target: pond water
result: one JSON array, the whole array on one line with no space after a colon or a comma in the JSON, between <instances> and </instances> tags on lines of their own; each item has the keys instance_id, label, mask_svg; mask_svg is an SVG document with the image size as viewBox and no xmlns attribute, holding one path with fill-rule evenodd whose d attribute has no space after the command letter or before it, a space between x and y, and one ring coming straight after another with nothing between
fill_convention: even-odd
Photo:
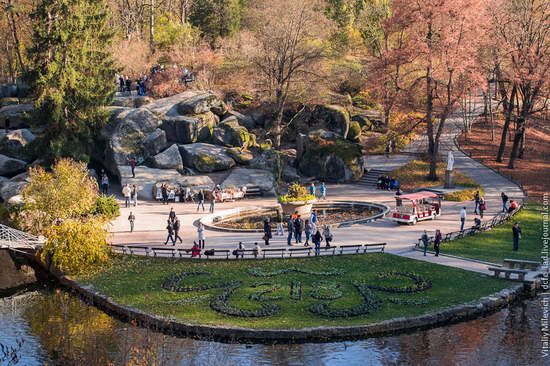
<instances>
[{"instance_id":1,"label":"pond water","mask_svg":"<svg viewBox=\"0 0 550 366\"><path fill-rule=\"evenodd\" d=\"M178 365L402 365L549 365L541 356L540 350L542 305L539 297L518 304L487 317L463 323L402 335L341 342L282 345L232 344L173 337L121 322L90 306L66 292L54 288L29 292L8 298L0 299L0 343L14 349L18 359L18 365L68 364L73 365L114 365L139 364ZM0 348L0 365L10 365L9 359L4 357Z\"/></svg>"}]
</instances>

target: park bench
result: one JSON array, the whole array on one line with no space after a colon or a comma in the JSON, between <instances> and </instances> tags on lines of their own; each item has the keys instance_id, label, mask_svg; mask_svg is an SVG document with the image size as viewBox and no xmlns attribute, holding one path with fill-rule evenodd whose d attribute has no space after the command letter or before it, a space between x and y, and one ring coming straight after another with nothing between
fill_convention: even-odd
<instances>
[{"instance_id":1,"label":"park bench","mask_svg":"<svg viewBox=\"0 0 550 366\"><path fill-rule=\"evenodd\" d=\"M180 248L176 250L179 256L179 258L183 258L185 255L192 256L192 251L190 248L186 249ZM199 253L199 258L202 258L202 253Z\"/></svg>"},{"instance_id":2,"label":"park bench","mask_svg":"<svg viewBox=\"0 0 550 366\"><path fill-rule=\"evenodd\" d=\"M130 254L132 255L135 253L139 254L140 252L145 254L147 257L150 253L150 248L148 247L139 246L135 245L127 245L126 247Z\"/></svg>"},{"instance_id":3,"label":"park bench","mask_svg":"<svg viewBox=\"0 0 550 366\"><path fill-rule=\"evenodd\" d=\"M384 252L386 244L387 243L378 243L374 244L365 244L364 246L363 253L371 252L375 251L379 251Z\"/></svg>"},{"instance_id":4,"label":"park bench","mask_svg":"<svg viewBox=\"0 0 550 366\"><path fill-rule=\"evenodd\" d=\"M448 232L443 240L443 242L447 242L452 240L452 237L454 233L452 232L449 233Z\"/></svg>"},{"instance_id":5,"label":"park bench","mask_svg":"<svg viewBox=\"0 0 550 366\"><path fill-rule=\"evenodd\" d=\"M286 251L286 248L265 248L263 249L262 250L262 254L263 258L266 258L266 256L270 256L272 252L274 255L280 254L281 258L284 258L284 255Z\"/></svg>"},{"instance_id":6,"label":"park bench","mask_svg":"<svg viewBox=\"0 0 550 366\"><path fill-rule=\"evenodd\" d=\"M541 265L541 263L536 261L523 260L509 259L504 259L503 261L510 269L514 269L517 264L521 270L523 270L527 267L532 268L530 269L534 271L538 270Z\"/></svg>"},{"instance_id":7,"label":"park bench","mask_svg":"<svg viewBox=\"0 0 550 366\"><path fill-rule=\"evenodd\" d=\"M339 248L340 249L339 254L343 254L345 250L353 250L356 252L354 253L359 253L359 252L362 247L362 245L340 245Z\"/></svg>"},{"instance_id":8,"label":"park bench","mask_svg":"<svg viewBox=\"0 0 550 366\"><path fill-rule=\"evenodd\" d=\"M415 248L419 248L422 244L423 247L422 236L421 239L420 237L415 245ZM429 239L428 245L433 243L434 236L430 236Z\"/></svg>"},{"instance_id":9,"label":"park bench","mask_svg":"<svg viewBox=\"0 0 550 366\"><path fill-rule=\"evenodd\" d=\"M222 249L211 249L209 250L205 250L203 253L206 257L208 260L211 256L222 255L222 256L225 255L227 260L229 257L232 251L227 249L226 250Z\"/></svg>"},{"instance_id":10,"label":"park bench","mask_svg":"<svg viewBox=\"0 0 550 366\"><path fill-rule=\"evenodd\" d=\"M246 196L249 197L255 197L262 196L262 194L260 188L256 186L252 186L254 187L248 187L246 191Z\"/></svg>"},{"instance_id":11,"label":"park bench","mask_svg":"<svg viewBox=\"0 0 550 366\"><path fill-rule=\"evenodd\" d=\"M497 267L488 267L489 271L493 272L495 277L500 277L500 273L504 273L505 277L505 279L510 279L511 274L516 274L518 280L523 281L525 277L525 276L528 272L524 270L506 269L507 268Z\"/></svg>"},{"instance_id":12,"label":"park bench","mask_svg":"<svg viewBox=\"0 0 550 366\"><path fill-rule=\"evenodd\" d=\"M177 253L175 248L159 247L153 247L149 248L153 255L155 257L159 256L159 254L167 253L171 255L172 258L175 258L176 254Z\"/></svg>"},{"instance_id":13,"label":"park bench","mask_svg":"<svg viewBox=\"0 0 550 366\"><path fill-rule=\"evenodd\" d=\"M459 231L456 236L455 240L458 239L460 239L464 237L465 231L463 230L464 231Z\"/></svg>"},{"instance_id":14,"label":"park bench","mask_svg":"<svg viewBox=\"0 0 550 366\"><path fill-rule=\"evenodd\" d=\"M305 247L301 248L290 248L288 249L289 255L291 258L294 253L298 253L307 252L308 256L312 255L311 254L312 247Z\"/></svg>"}]
</instances>

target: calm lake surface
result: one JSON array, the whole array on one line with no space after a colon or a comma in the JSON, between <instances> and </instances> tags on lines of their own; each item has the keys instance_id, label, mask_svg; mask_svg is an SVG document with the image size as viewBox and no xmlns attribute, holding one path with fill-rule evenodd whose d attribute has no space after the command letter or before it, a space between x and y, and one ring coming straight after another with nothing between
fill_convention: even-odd
<instances>
[{"instance_id":1,"label":"calm lake surface","mask_svg":"<svg viewBox=\"0 0 550 366\"><path fill-rule=\"evenodd\" d=\"M56 289L44 289L6 298L0 299L0 343L14 348L18 358L18 365L108 365L145 364L168 365L410 365L550 365L549 361L540 357L541 337L540 320L543 311L539 298L526 301L487 317L464 323L403 335L342 342L284 345L232 344L172 337L127 324L111 317L63 291ZM0 350L0 365L10 365L9 359L3 359Z\"/></svg>"}]
</instances>

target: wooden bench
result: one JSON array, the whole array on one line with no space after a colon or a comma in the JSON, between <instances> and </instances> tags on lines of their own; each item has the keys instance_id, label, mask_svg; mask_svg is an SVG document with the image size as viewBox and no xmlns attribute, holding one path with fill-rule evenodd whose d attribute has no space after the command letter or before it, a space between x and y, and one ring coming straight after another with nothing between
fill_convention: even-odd
<instances>
[{"instance_id":1,"label":"wooden bench","mask_svg":"<svg viewBox=\"0 0 550 366\"><path fill-rule=\"evenodd\" d=\"M524 281L525 276L528 272L524 270L506 269L507 268L497 267L488 267L488 270L493 272L495 277L500 277L500 272L504 273L505 277L503 278L508 279L510 279L511 274L515 274L517 275L517 279L521 281Z\"/></svg>"},{"instance_id":2,"label":"wooden bench","mask_svg":"<svg viewBox=\"0 0 550 366\"><path fill-rule=\"evenodd\" d=\"M350 249L354 249L356 254L358 254L360 250L363 246L361 245L340 245L339 247L340 251L339 252L340 255L344 253L344 250Z\"/></svg>"},{"instance_id":3,"label":"wooden bench","mask_svg":"<svg viewBox=\"0 0 550 366\"><path fill-rule=\"evenodd\" d=\"M443 242L447 242L452 240L452 237L454 233L452 231L451 233L447 233L444 239L443 238Z\"/></svg>"},{"instance_id":4,"label":"wooden bench","mask_svg":"<svg viewBox=\"0 0 550 366\"><path fill-rule=\"evenodd\" d=\"M246 197L255 197L262 196L262 194L260 188L256 186L252 186L254 187L248 187L246 191Z\"/></svg>"},{"instance_id":5,"label":"wooden bench","mask_svg":"<svg viewBox=\"0 0 550 366\"><path fill-rule=\"evenodd\" d=\"M140 252L145 253L146 256L149 256L151 249L148 247L139 246L131 245L126 246L126 247L130 254L132 255L137 252L139 253Z\"/></svg>"},{"instance_id":6,"label":"wooden bench","mask_svg":"<svg viewBox=\"0 0 550 366\"><path fill-rule=\"evenodd\" d=\"M212 250L205 250L203 253L206 257L208 259L212 256L221 255L225 255L227 260L232 252L232 250L214 249L210 249Z\"/></svg>"},{"instance_id":7,"label":"wooden bench","mask_svg":"<svg viewBox=\"0 0 550 366\"><path fill-rule=\"evenodd\" d=\"M191 257L192 257L192 251L190 248L186 249L179 248L181 249L176 249L177 253L179 254L179 258L183 258L186 254L187 255ZM199 258L202 258L202 254L203 253L199 252Z\"/></svg>"},{"instance_id":8,"label":"wooden bench","mask_svg":"<svg viewBox=\"0 0 550 366\"><path fill-rule=\"evenodd\" d=\"M523 260L509 259L504 259L503 261L506 266L507 264L510 269L514 269L517 264L521 270L523 270L527 267L531 268L531 270L535 271L539 269L541 265L541 263L536 261Z\"/></svg>"},{"instance_id":9,"label":"wooden bench","mask_svg":"<svg viewBox=\"0 0 550 366\"><path fill-rule=\"evenodd\" d=\"M384 252L386 244L387 243L379 243L375 244L365 244L364 246L363 253L371 252L373 251L377 251Z\"/></svg>"},{"instance_id":10,"label":"wooden bench","mask_svg":"<svg viewBox=\"0 0 550 366\"><path fill-rule=\"evenodd\" d=\"M307 252L307 256L311 256L312 247L304 247L302 248L290 248L288 249L289 255L291 258L294 253L298 253Z\"/></svg>"},{"instance_id":11,"label":"wooden bench","mask_svg":"<svg viewBox=\"0 0 550 366\"><path fill-rule=\"evenodd\" d=\"M152 247L148 249L152 252L154 257L156 257L159 255L157 254L167 253L171 254L172 258L175 258L176 254L177 253L175 248L154 247L153 247Z\"/></svg>"},{"instance_id":12,"label":"wooden bench","mask_svg":"<svg viewBox=\"0 0 550 366\"><path fill-rule=\"evenodd\" d=\"M263 248L262 251L263 258L266 258L266 255L269 256L271 252L272 253L280 253L282 259L283 257L284 259L284 254L285 254L287 249L285 248Z\"/></svg>"}]
</instances>

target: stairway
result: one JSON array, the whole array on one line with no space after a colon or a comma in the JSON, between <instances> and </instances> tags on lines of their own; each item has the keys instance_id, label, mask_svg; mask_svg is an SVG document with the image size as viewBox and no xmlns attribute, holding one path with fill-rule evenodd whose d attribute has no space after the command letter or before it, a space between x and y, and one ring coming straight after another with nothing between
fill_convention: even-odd
<instances>
[{"instance_id":1,"label":"stairway","mask_svg":"<svg viewBox=\"0 0 550 366\"><path fill-rule=\"evenodd\" d=\"M375 169L371 169L365 174L364 174L362 178L356 182L356 184L367 187L376 187L378 179L379 176L384 175L388 175L389 171Z\"/></svg>"}]
</instances>

